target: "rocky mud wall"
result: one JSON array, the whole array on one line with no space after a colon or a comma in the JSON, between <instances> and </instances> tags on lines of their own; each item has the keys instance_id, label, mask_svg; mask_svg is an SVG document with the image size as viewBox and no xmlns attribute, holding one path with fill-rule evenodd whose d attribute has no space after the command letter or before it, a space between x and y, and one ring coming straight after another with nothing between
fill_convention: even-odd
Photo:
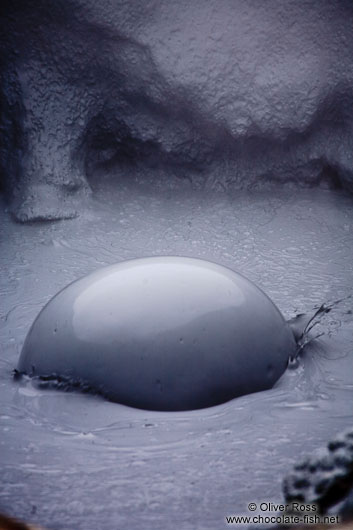
<instances>
[{"instance_id":1,"label":"rocky mud wall","mask_svg":"<svg viewBox=\"0 0 353 530\"><path fill-rule=\"evenodd\" d=\"M187 180L192 186L219 189L260 187L271 182L295 182L305 186L341 186L352 191L353 159L353 32L353 8L350 1L308 0L293 1L227 0L183 0L175 4L162 0L147 3L140 0L104 0L98 3L89 0L48 2L43 0L6 0L1 7L1 93L0 124L2 141L0 151L1 184L17 220L27 221L73 217L84 207L83 199L104 180L111 179L116 186L125 181L147 182L157 186L169 181Z\"/></svg>"}]
</instances>

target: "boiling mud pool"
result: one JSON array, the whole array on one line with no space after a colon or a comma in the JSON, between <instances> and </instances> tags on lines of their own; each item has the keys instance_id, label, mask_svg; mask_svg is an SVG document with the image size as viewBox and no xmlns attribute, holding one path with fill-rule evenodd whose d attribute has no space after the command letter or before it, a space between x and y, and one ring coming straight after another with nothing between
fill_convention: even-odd
<instances>
[{"instance_id":1,"label":"boiling mud pool","mask_svg":"<svg viewBox=\"0 0 353 530\"><path fill-rule=\"evenodd\" d=\"M1 217L1 271L0 452L1 481L0 510L57 529L83 529L140 528L193 530L226 528L225 515L247 513L247 504L252 501L282 502L281 483L283 476L299 458L321 446L337 433L351 425L353 413L353 330L350 299L338 304L312 331L326 334L310 344L297 368L288 370L272 390L242 397L222 405L204 410L166 413L136 410L90 395L41 389L28 379L13 381L12 377L26 333L42 306L60 289L72 281L102 266L131 258L158 255L181 255L208 259L242 272L266 292L288 319L297 313L311 311L314 306L353 294L353 200L342 193L323 190L288 190L231 194L192 192L188 190L152 192L139 188L97 193L78 219L56 223L25 225L14 224L3 207Z\"/></svg>"}]
</instances>

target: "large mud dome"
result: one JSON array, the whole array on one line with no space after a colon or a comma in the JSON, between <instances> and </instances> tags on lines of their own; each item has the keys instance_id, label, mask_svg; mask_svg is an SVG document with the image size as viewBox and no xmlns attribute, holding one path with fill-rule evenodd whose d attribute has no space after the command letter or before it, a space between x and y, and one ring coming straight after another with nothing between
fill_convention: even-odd
<instances>
[{"instance_id":1,"label":"large mud dome","mask_svg":"<svg viewBox=\"0 0 353 530\"><path fill-rule=\"evenodd\" d=\"M283 502L282 479L298 461L352 424L353 370L352 278L353 274L351 173L352 167L352 10L350 2L244 2L146 3L134 2L56 2L54 7L40 1L2 3L1 13L7 33L2 35L1 165L4 199L1 205L1 263L0 456L1 477L0 510L54 529L177 528L183 530L227 528L225 516L247 512L248 502ZM133 409L90 395L39 386L31 379L12 380L25 337L38 312L53 295L70 282L100 267L135 257L176 255L207 259L243 273L268 294L287 319L334 300L343 299L312 331L322 336L307 346L297 367L287 370L273 389L235 399L223 405L197 411L165 413ZM69 218L61 222L28 222Z\"/></svg>"},{"instance_id":2,"label":"large mud dome","mask_svg":"<svg viewBox=\"0 0 353 530\"><path fill-rule=\"evenodd\" d=\"M131 260L105 267L72 283L53 298L38 316L26 338L17 369L18 373L35 376L48 381L64 380L70 385L88 386L115 402L142 409L164 411L193 410L215 406L240 396L272 388L287 368L289 360L296 357L298 348L293 331L276 307L264 293L244 277L229 269L208 261L182 257L163 256Z\"/></svg>"}]
</instances>

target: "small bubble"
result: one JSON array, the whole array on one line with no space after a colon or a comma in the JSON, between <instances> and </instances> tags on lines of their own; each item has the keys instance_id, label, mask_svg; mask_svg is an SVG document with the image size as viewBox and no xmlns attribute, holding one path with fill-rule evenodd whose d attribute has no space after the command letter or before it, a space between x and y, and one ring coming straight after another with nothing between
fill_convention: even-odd
<instances>
[{"instance_id":1,"label":"small bubble","mask_svg":"<svg viewBox=\"0 0 353 530\"><path fill-rule=\"evenodd\" d=\"M325 492L329 486L331 482L329 478L324 478L316 485L315 490L316 493L320 494Z\"/></svg>"},{"instance_id":2,"label":"small bubble","mask_svg":"<svg viewBox=\"0 0 353 530\"><path fill-rule=\"evenodd\" d=\"M300 478L294 482L294 487L298 489L305 489L309 488L310 484L308 480L304 478Z\"/></svg>"},{"instance_id":3,"label":"small bubble","mask_svg":"<svg viewBox=\"0 0 353 530\"><path fill-rule=\"evenodd\" d=\"M334 440L330 442L329 441L328 447L330 451L335 451L339 449L344 448L346 444L345 443L343 440Z\"/></svg>"},{"instance_id":4,"label":"small bubble","mask_svg":"<svg viewBox=\"0 0 353 530\"><path fill-rule=\"evenodd\" d=\"M297 356L295 357L289 357L288 362L288 369L293 370L299 367L299 360Z\"/></svg>"}]
</instances>

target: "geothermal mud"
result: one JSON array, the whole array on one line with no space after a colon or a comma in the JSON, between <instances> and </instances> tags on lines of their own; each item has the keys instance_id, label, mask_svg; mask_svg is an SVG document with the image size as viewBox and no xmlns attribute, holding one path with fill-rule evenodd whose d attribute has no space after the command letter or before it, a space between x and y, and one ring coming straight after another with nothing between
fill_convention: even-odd
<instances>
[{"instance_id":1,"label":"geothermal mud","mask_svg":"<svg viewBox=\"0 0 353 530\"><path fill-rule=\"evenodd\" d=\"M296 462L352 424L353 373L351 308L349 299L336 306L318 325L315 334L326 333L307 347L297 367L286 372L272 390L241 397L222 405L199 411L165 413L141 411L105 401L101 397L38 387L30 379L14 380L12 376L28 329L41 308L57 291L75 279L100 267L139 256L180 254L208 259L237 269L265 290L287 318L352 293L352 199L342 192L292 189L232 194L195 192L189 189L170 192L138 187L134 189L100 190L78 219L56 223L19 225L14 222L3 207L1 215L1 341L2 347L0 385L1 413L1 475L0 510L56 529L129 527L134 530L144 525L158 529L175 528L189 530L199 527L211 529L226 527L225 515L247 512L247 503L253 501L283 502L282 480Z\"/></svg>"}]
</instances>

